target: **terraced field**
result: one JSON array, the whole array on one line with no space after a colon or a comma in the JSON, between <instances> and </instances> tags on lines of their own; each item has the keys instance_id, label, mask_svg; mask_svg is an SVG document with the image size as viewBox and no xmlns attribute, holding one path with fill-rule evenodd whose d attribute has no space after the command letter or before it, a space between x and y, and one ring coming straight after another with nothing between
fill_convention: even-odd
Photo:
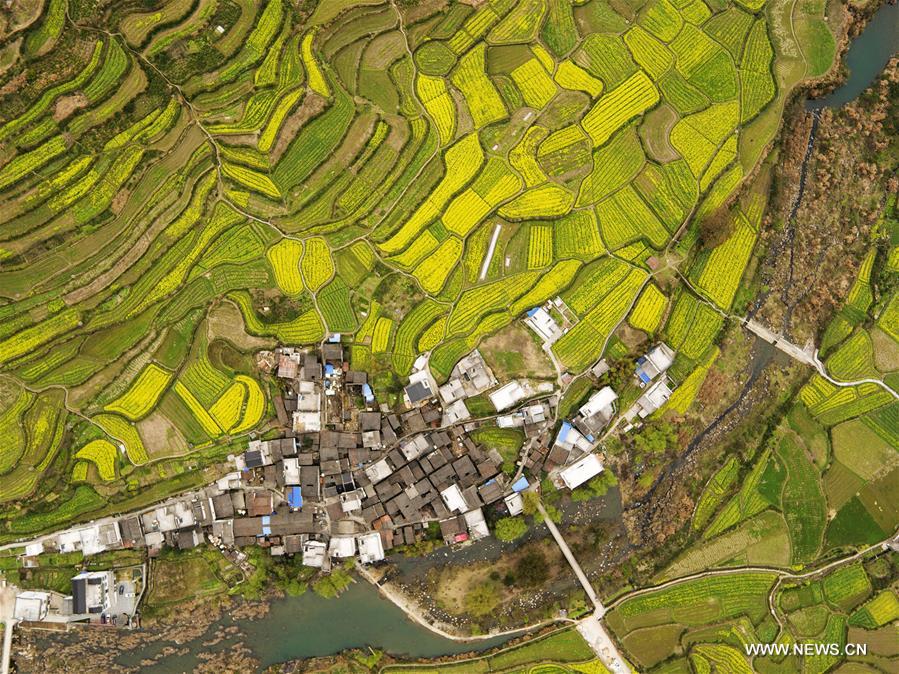
<instances>
[{"instance_id":1,"label":"terraced field","mask_svg":"<svg viewBox=\"0 0 899 674\"><path fill-rule=\"evenodd\" d=\"M114 3L50 0L30 23L4 25L0 39L0 428L29 427L0 449L0 502L70 491L62 475L124 481L117 505L184 487L185 455L195 470L218 461L270 418L268 387L255 369L247 343L309 344L340 331L360 367L392 368L403 377L419 352L432 351L432 369L442 378L463 353L545 300L570 293L579 322L555 346L556 357L574 372L591 365L623 320L648 333L665 333L699 366L721 325L690 293L653 284L649 261L734 195L775 130L766 114L795 82L775 76L795 46L772 22L779 4L652 0L627 3L493 0L444 8L442 3L309 3L158 0ZM754 242L759 220L743 210L733 236L693 266L698 288L721 307L730 305ZM107 501L83 484L73 508L100 510ZM244 324L210 321L209 313L227 310ZM743 133L755 136L757 145L744 152Z\"/></svg>"}]
</instances>

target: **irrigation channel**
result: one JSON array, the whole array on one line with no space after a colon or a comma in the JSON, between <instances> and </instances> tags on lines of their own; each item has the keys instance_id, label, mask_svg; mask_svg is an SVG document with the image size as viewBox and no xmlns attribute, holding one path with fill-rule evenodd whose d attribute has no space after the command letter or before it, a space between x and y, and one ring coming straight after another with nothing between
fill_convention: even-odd
<instances>
[{"instance_id":1,"label":"irrigation channel","mask_svg":"<svg viewBox=\"0 0 899 674\"><path fill-rule=\"evenodd\" d=\"M263 667L288 660L335 654L351 648L375 647L397 655L416 657L433 657L489 649L504 643L509 637L463 642L446 639L409 620L399 608L379 595L377 589L360 580L337 599L322 599L310 591L301 596L274 600L267 615L257 620L239 623L240 634L209 647L203 645L217 629L237 624L228 616L213 624L204 636L181 646L181 652L187 647L188 654L167 657L142 671L160 674L189 671L200 663L196 654L226 649L238 641L250 648ZM856 98L877 76L899 47L899 5L885 4L872 18L863 32L853 42L845 58L849 73L847 81L828 96L807 103L807 109L814 113L825 107L839 107ZM774 355L774 348L760 344L753 350L749 377L737 401L706 428L693 443L697 444L723 422ZM118 659L122 665L137 666L143 658L152 658L169 644L156 642L136 650L123 653ZM802 170L803 177L814 140L812 133ZM486 558L497 552L488 543L481 543L489 547L483 551ZM799 185L794 211L800 205L803 185ZM449 562L441 550L439 564Z\"/></svg>"}]
</instances>

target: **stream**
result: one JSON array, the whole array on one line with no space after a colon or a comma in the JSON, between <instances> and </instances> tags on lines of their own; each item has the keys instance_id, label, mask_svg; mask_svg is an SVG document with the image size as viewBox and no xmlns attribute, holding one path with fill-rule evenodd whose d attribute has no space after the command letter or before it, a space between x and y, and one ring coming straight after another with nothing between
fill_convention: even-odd
<instances>
[{"instance_id":1,"label":"stream","mask_svg":"<svg viewBox=\"0 0 899 674\"><path fill-rule=\"evenodd\" d=\"M793 281L793 264L796 215L801 205L805 191L809 165L820 120L820 111L827 107L839 108L857 98L880 74L888 62L899 50L899 3L883 5L869 20L861 34L854 39L843 60L849 72L846 81L823 98L806 100L805 108L813 118L801 166L796 194L791 205L784 234L768 253L780 256L787 247L790 257L790 271L788 283L783 291L784 298ZM628 510L639 509L652 502L652 498L661 485L687 462L698 447L712 433L735 411L754 385L765 368L778 354L775 348L762 340L756 339L751 352L748 377L733 402L704 428L690 443L686 449L658 476L644 497L630 505ZM771 292L766 290L759 293L747 314L752 319ZM791 304L787 303L782 332L787 336L795 303Z\"/></svg>"},{"instance_id":2,"label":"stream","mask_svg":"<svg viewBox=\"0 0 899 674\"><path fill-rule=\"evenodd\" d=\"M705 439L727 420L742 402L766 367L774 358L779 357L780 353L775 347L761 339L755 339L750 357L748 377L733 402L712 420L666 468L661 472L645 495L640 499L629 506L628 510L637 510L651 503L658 489L674 474L686 464ZM660 506L665 505L659 501ZM652 517L651 512L648 517Z\"/></svg>"}]
</instances>

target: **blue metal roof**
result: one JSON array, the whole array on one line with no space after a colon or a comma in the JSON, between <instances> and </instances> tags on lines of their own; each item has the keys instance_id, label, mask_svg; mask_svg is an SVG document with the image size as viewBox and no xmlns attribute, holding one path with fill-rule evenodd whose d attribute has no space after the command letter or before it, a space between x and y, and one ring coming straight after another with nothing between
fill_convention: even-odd
<instances>
[{"instance_id":1,"label":"blue metal roof","mask_svg":"<svg viewBox=\"0 0 899 674\"><path fill-rule=\"evenodd\" d=\"M527 316L531 317L539 311L539 307L536 307L531 309L527 312Z\"/></svg>"},{"instance_id":2,"label":"blue metal roof","mask_svg":"<svg viewBox=\"0 0 899 674\"><path fill-rule=\"evenodd\" d=\"M296 486L288 487L287 494L287 499L288 503L291 508L301 508L303 504L303 501L300 487Z\"/></svg>"},{"instance_id":3,"label":"blue metal roof","mask_svg":"<svg viewBox=\"0 0 899 674\"><path fill-rule=\"evenodd\" d=\"M334 366L331 364L326 364L325 367L325 374L328 375L332 374L334 370Z\"/></svg>"},{"instance_id":4,"label":"blue metal roof","mask_svg":"<svg viewBox=\"0 0 899 674\"><path fill-rule=\"evenodd\" d=\"M649 376L644 372L642 370L638 372L638 375L640 379L643 383L649 383L651 380Z\"/></svg>"},{"instance_id":5,"label":"blue metal roof","mask_svg":"<svg viewBox=\"0 0 899 674\"><path fill-rule=\"evenodd\" d=\"M370 402L374 401L374 397L373 392L369 384L365 383L367 384L363 384L362 389L363 396L366 402Z\"/></svg>"},{"instance_id":6,"label":"blue metal roof","mask_svg":"<svg viewBox=\"0 0 899 674\"><path fill-rule=\"evenodd\" d=\"M516 492L521 492L528 488L529 484L526 478L522 475L512 486L512 490Z\"/></svg>"}]
</instances>

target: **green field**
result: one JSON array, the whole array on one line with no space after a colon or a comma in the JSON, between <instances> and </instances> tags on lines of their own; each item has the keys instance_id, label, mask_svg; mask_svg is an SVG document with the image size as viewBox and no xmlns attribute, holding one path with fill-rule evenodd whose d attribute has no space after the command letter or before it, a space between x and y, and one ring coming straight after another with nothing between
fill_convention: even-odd
<instances>
[{"instance_id":1,"label":"green field","mask_svg":"<svg viewBox=\"0 0 899 674\"><path fill-rule=\"evenodd\" d=\"M490 655L442 664L401 665L384 667L380 671L386 674L396 674L413 672L419 674L442 672L503 672L522 671L531 674L567 674L571 672L582 672L586 674L605 674L606 670L579 633L572 629L558 630L545 636L525 641L522 645L503 648Z\"/></svg>"}]
</instances>

